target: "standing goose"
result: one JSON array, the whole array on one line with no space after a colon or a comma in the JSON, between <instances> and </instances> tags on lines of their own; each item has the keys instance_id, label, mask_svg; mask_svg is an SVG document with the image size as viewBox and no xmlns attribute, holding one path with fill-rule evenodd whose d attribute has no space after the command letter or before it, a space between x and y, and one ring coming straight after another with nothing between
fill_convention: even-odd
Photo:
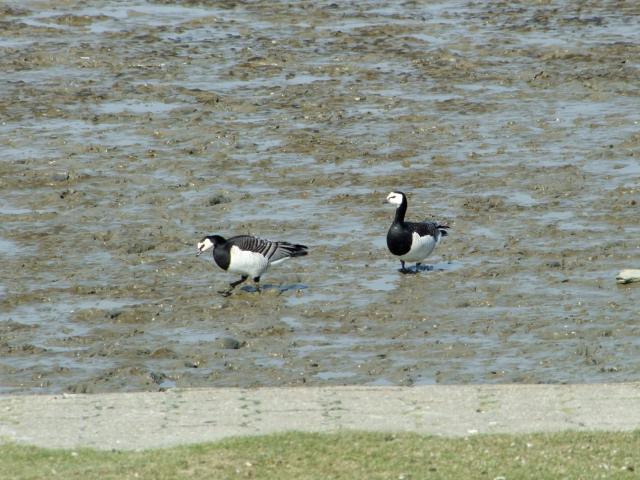
<instances>
[{"instance_id":1,"label":"standing goose","mask_svg":"<svg viewBox=\"0 0 640 480\"><path fill-rule=\"evenodd\" d=\"M278 264L291 257L303 256L308 254L307 246L285 242L276 242L247 235L241 235L226 239L218 235L205 236L197 245L197 256L213 247L213 257L216 264L224 270L242 275L240 279L230 283L230 288L219 292L226 296L230 295L234 288L251 277L257 285L262 275L271 264Z\"/></svg>"},{"instance_id":2,"label":"standing goose","mask_svg":"<svg viewBox=\"0 0 640 480\"><path fill-rule=\"evenodd\" d=\"M410 272L405 267L405 262L416 262L416 274L422 261L432 253L442 237L448 235L446 230L450 226L432 222L405 222L405 216L408 204L406 196L403 192L394 192L388 194L386 201L397 206L395 217L393 222L387 233L387 245L391 253L399 258L402 267L400 271L404 273Z\"/></svg>"}]
</instances>

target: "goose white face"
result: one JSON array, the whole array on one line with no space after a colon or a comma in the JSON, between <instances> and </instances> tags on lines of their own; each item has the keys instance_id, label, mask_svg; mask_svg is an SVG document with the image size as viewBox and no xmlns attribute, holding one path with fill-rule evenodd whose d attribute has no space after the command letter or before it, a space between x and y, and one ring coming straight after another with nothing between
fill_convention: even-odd
<instances>
[{"instance_id":1,"label":"goose white face","mask_svg":"<svg viewBox=\"0 0 640 480\"><path fill-rule=\"evenodd\" d=\"M402 194L395 192L390 192L385 200L389 203L398 206L402 204Z\"/></svg>"},{"instance_id":2,"label":"goose white face","mask_svg":"<svg viewBox=\"0 0 640 480\"><path fill-rule=\"evenodd\" d=\"M213 242L208 238L204 238L203 240L197 243L197 251L198 249L196 256L198 256L204 252L208 250L214 246Z\"/></svg>"}]
</instances>

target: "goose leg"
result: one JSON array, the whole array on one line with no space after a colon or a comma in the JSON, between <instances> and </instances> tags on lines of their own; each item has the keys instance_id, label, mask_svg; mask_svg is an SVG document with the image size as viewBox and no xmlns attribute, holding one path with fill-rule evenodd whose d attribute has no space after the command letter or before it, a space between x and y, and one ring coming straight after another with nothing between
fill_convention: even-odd
<instances>
[{"instance_id":1,"label":"goose leg","mask_svg":"<svg viewBox=\"0 0 640 480\"><path fill-rule=\"evenodd\" d=\"M254 277L253 280L255 284L256 290L257 292L261 292L260 286L259 285L260 277Z\"/></svg>"},{"instance_id":2,"label":"goose leg","mask_svg":"<svg viewBox=\"0 0 640 480\"><path fill-rule=\"evenodd\" d=\"M418 262L416 264L416 272L417 274L420 270L421 264L422 263Z\"/></svg>"},{"instance_id":3,"label":"goose leg","mask_svg":"<svg viewBox=\"0 0 640 480\"><path fill-rule=\"evenodd\" d=\"M226 290L220 291L217 293L221 293L224 297L229 296L235 287L247 280L248 276L247 275L243 275L240 279L236 281L229 284L231 286Z\"/></svg>"},{"instance_id":4,"label":"goose leg","mask_svg":"<svg viewBox=\"0 0 640 480\"><path fill-rule=\"evenodd\" d=\"M400 272L402 273L406 273L410 272L406 269L405 265L405 262L403 261L401 261L401 267Z\"/></svg>"}]
</instances>

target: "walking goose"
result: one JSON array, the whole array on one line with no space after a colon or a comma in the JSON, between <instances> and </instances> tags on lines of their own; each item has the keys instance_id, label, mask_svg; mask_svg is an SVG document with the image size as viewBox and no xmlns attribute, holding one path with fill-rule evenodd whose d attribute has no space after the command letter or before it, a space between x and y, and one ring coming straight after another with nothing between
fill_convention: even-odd
<instances>
[{"instance_id":1,"label":"walking goose","mask_svg":"<svg viewBox=\"0 0 640 480\"><path fill-rule=\"evenodd\" d=\"M393 222L387 233L387 246L391 253L400 259L402 273L410 273L405 267L405 262L416 262L416 274L422 261L432 253L442 237L448 235L446 230L450 226L432 222L404 222L408 204L406 196L403 192L393 191L388 194L386 201L397 206L395 217Z\"/></svg>"},{"instance_id":2,"label":"walking goose","mask_svg":"<svg viewBox=\"0 0 640 480\"><path fill-rule=\"evenodd\" d=\"M303 256L308 254L307 246L281 241L277 242L246 235L236 236L226 239L218 235L211 235L203 238L197 245L196 257L213 247L213 259L218 266L228 272L240 274L241 279L230 283L230 288L219 292L226 296L230 295L234 288L251 277L257 285L260 278L270 265L280 263L291 257Z\"/></svg>"}]
</instances>

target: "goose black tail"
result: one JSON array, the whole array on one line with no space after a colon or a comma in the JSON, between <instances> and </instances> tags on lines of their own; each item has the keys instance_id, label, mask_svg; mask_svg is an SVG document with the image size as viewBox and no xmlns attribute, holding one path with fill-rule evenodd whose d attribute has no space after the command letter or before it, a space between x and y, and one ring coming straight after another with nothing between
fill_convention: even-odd
<instances>
[{"instance_id":1,"label":"goose black tail","mask_svg":"<svg viewBox=\"0 0 640 480\"><path fill-rule=\"evenodd\" d=\"M288 252L290 257L303 257L309 253L309 249L306 245L302 245L298 243L286 243L287 248L287 252Z\"/></svg>"},{"instance_id":2,"label":"goose black tail","mask_svg":"<svg viewBox=\"0 0 640 480\"><path fill-rule=\"evenodd\" d=\"M447 225L438 225L437 228L439 231L442 237L449 235L446 229L451 228Z\"/></svg>"},{"instance_id":3,"label":"goose black tail","mask_svg":"<svg viewBox=\"0 0 640 480\"><path fill-rule=\"evenodd\" d=\"M293 257L304 256L308 254L308 247L304 245L300 244L292 244L290 247L291 257Z\"/></svg>"}]
</instances>

